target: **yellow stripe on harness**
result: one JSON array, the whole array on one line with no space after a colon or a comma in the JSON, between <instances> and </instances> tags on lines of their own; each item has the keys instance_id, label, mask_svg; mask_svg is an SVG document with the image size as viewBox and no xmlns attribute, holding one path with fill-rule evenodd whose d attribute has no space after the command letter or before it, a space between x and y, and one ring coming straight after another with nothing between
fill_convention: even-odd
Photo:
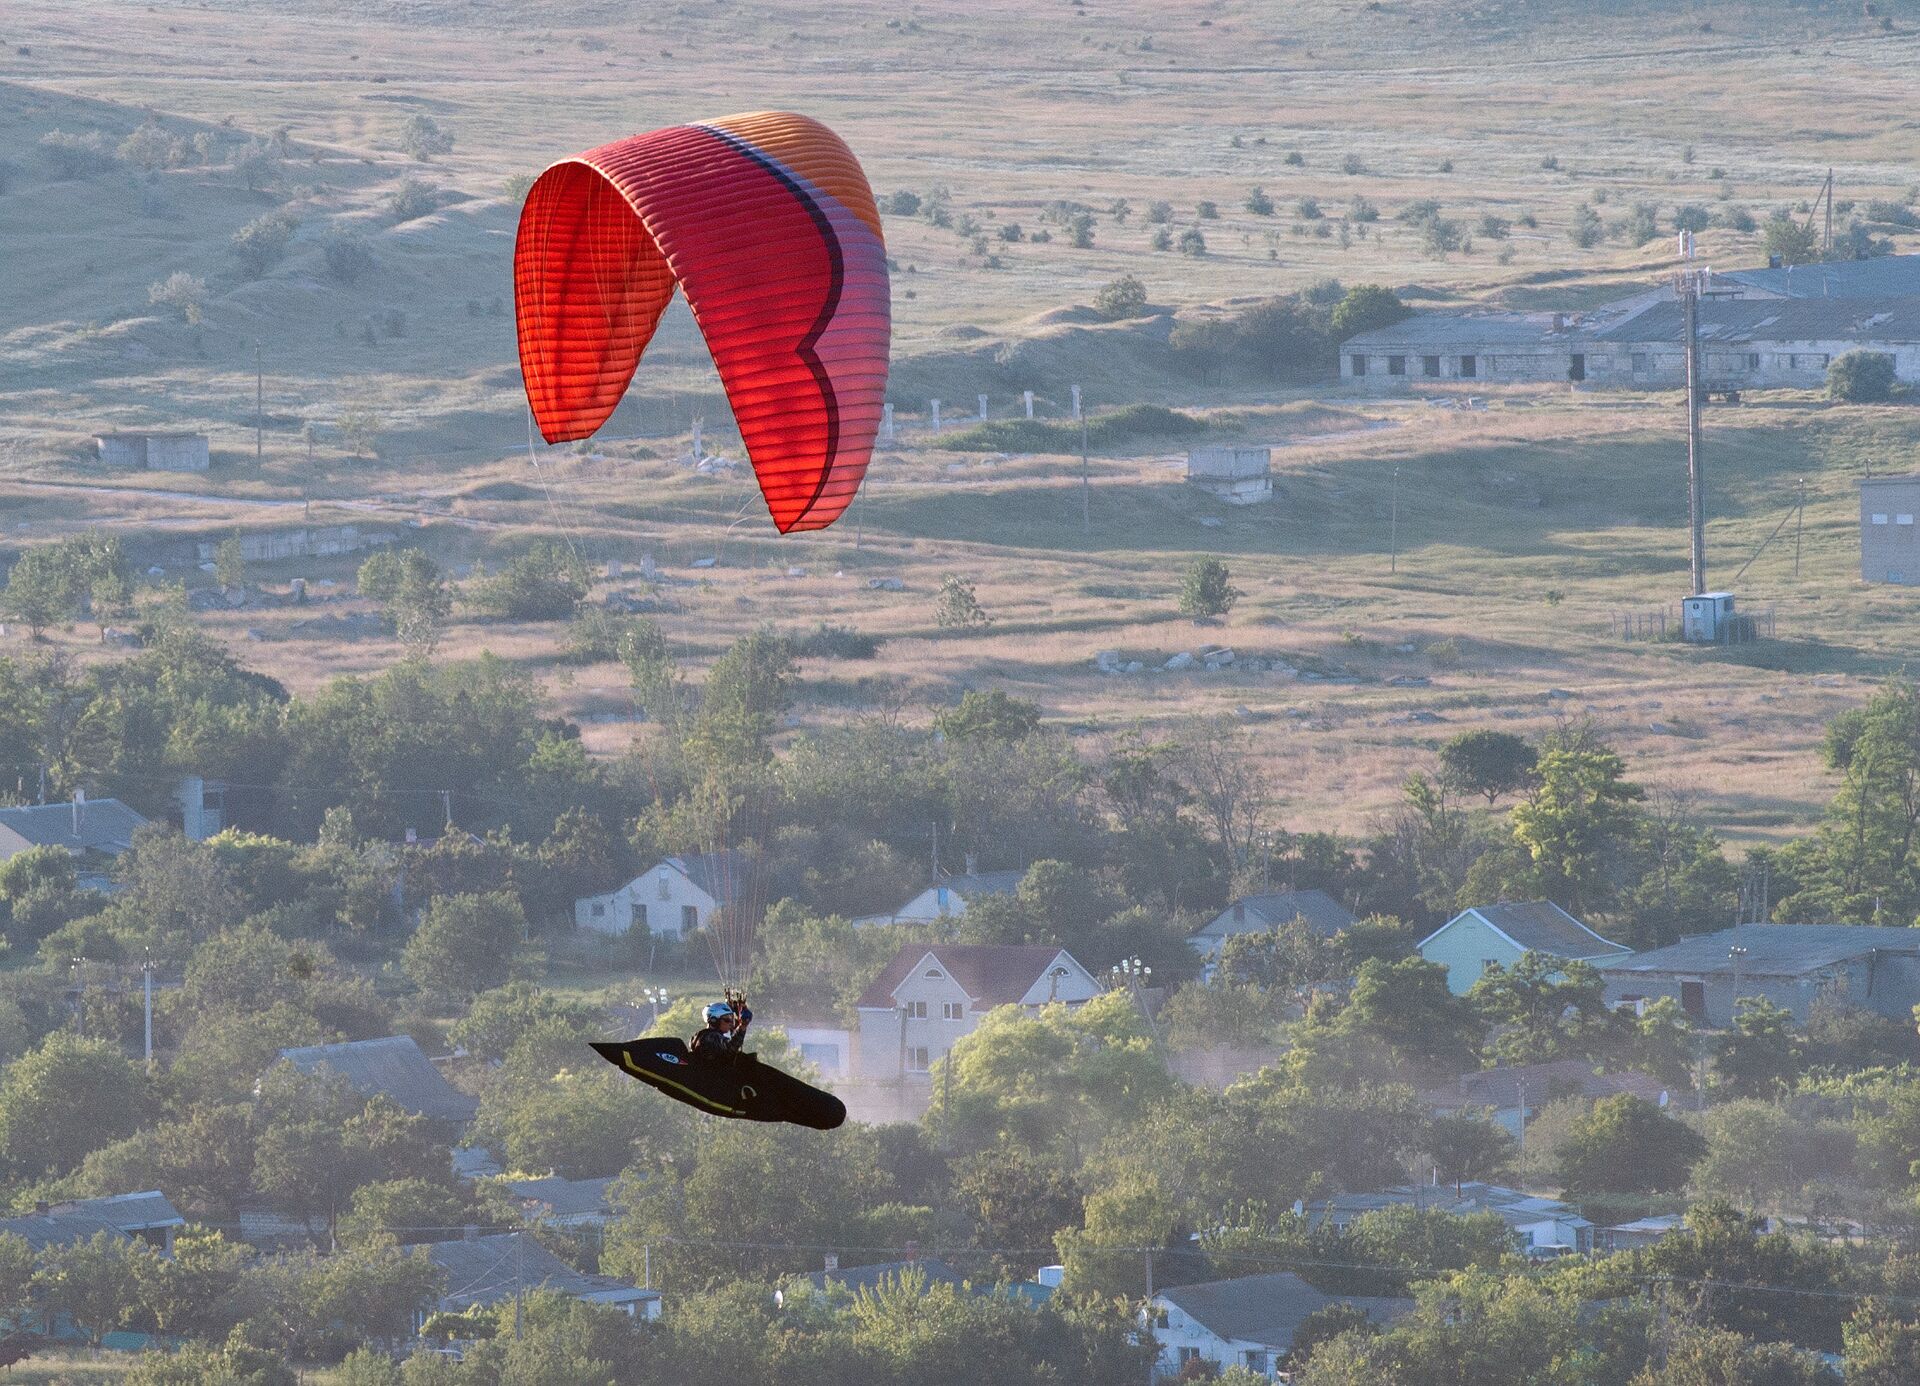
<instances>
[{"instance_id":1,"label":"yellow stripe on harness","mask_svg":"<svg viewBox=\"0 0 1920 1386\"><path fill-rule=\"evenodd\" d=\"M746 1116L745 1111L728 1107L696 1091L637 1065L628 1052L622 1049L622 1063L630 1073L644 1081L671 1089L693 1101L721 1114L742 1117Z\"/></svg>"}]
</instances>

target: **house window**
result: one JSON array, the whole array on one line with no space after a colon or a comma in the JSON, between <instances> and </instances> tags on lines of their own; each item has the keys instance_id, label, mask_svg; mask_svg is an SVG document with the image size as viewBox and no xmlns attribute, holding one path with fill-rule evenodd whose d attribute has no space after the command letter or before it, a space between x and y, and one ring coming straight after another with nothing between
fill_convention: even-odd
<instances>
[{"instance_id":1,"label":"house window","mask_svg":"<svg viewBox=\"0 0 1920 1386\"><path fill-rule=\"evenodd\" d=\"M1568 377L1570 381L1578 382L1586 380L1587 368L1587 359L1585 353L1571 353Z\"/></svg>"},{"instance_id":2,"label":"house window","mask_svg":"<svg viewBox=\"0 0 1920 1386\"><path fill-rule=\"evenodd\" d=\"M1746 356L1746 365L1749 370L1757 370L1760 368L1761 358L1759 353L1748 353Z\"/></svg>"},{"instance_id":3,"label":"house window","mask_svg":"<svg viewBox=\"0 0 1920 1386\"><path fill-rule=\"evenodd\" d=\"M943 1019L951 1021L958 1021L964 1019L964 1012L963 1003L955 1002L945 1002L943 1006Z\"/></svg>"},{"instance_id":4,"label":"house window","mask_svg":"<svg viewBox=\"0 0 1920 1386\"><path fill-rule=\"evenodd\" d=\"M926 1046L910 1047L906 1052L906 1068L908 1072L924 1073L930 1070L930 1051Z\"/></svg>"},{"instance_id":5,"label":"house window","mask_svg":"<svg viewBox=\"0 0 1920 1386\"><path fill-rule=\"evenodd\" d=\"M1465 379L1477 378L1477 356L1463 355L1459 359L1459 377Z\"/></svg>"},{"instance_id":6,"label":"house window","mask_svg":"<svg viewBox=\"0 0 1920 1386\"><path fill-rule=\"evenodd\" d=\"M1249 1349L1243 1352L1244 1364L1249 1370L1261 1375L1265 1375L1267 1371L1267 1355L1263 1350Z\"/></svg>"},{"instance_id":7,"label":"house window","mask_svg":"<svg viewBox=\"0 0 1920 1386\"><path fill-rule=\"evenodd\" d=\"M1881 526L1886 525L1889 521L1889 516L1884 513L1872 513L1870 519L1871 525Z\"/></svg>"},{"instance_id":8,"label":"house window","mask_svg":"<svg viewBox=\"0 0 1920 1386\"><path fill-rule=\"evenodd\" d=\"M1704 983L1700 981L1682 981L1681 986L1681 1002L1684 1012L1695 1019L1704 1019L1706 1007L1705 1002Z\"/></svg>"},{"instance_id":9,"label":"house window","mask_svg":"<svg viewBox=\"0 0 1920 1386\"><path fill-rule=\"evenodd\" d=\"M1430 378L1438 378L1441 374L1441 358L1437 355L1427 355L1422 358L1423 376Z\"/></svg>"},{"instance_id":10,"label":"house window","mask_svg":"<svg viewBox=\"0 0 1920 1386\"><path fill-rule=\"evenodd\" d=\"M595 918L603 918L606 913L606 907L604 903L600 902L596 902L591 907L591 915Z\"/></svg>"},{"instance_id":11,"label":"house window","mask_svg":"<svg viewBox=\"0 0 1920 1386\"><path fill-rule=\"evenodd\" d=\"M1364 377L1367 373L1367 357L1360 354L1353 354L1350 359L1351 365L1351 374L1356 377Z\"/></svg>"},{"instance_id":12,"label":"house window","mask_svg":"<svg viewBox=\"0 0 1920 1386\"><path fill-rule=\"evenodd\" d=\"M657 893L659 899L666 900L670 898L671 892L671 885L669 874L664 870L659 873L657 880Z\"/></svg>"},{"instance_id":13,"label":"house window","mask_svg":"<svg viewBox=\"0 0 1920 1386\"><path fill-rule=\"evenodd\" d=\"M1407 372L1407 358L1403 355L1393 355L1386 358L1389 376L1405 376Z\"/></svg>"},{"instance_id":14,"label":"house window","mask_svg":"<svg viewBox=\"0 0 1920 1386\"><path fill-rule=\"evenodd\" d=\"M648 927L648 906L643 902L633 905L632 924L642 928Z\"/></svg>"},{"instance_id":15,"label":"house window","mask_svg":"<svg viewBox=\"0 0 1920 1386\"><path fill-rule=\"evenodd\" d=\"M1899 526L1906 526L1911 527L1914 523L1914 516L1910 513L1902 513L1895 516L1895 524Z\"/></svg>"},{"instance_id":16,"label":"house window","mask_svg":"<svg viewBox=\"0 0 1920 1386\"><path fill-rule=\"evenodd\" d=\"M699 929L699 920L697 907L690 905L681 907L681 932L689 932Z\"/></svg>"},{"instance_id":17,"label":"house window","mask_svg":"<svg viewBox=\"0 0 1920 1386\"><path fill-rule=\"evenodd\" d=\"M1201 1354L1197 1347L1189 1346L1180 1346L1177 1350L1178 1361L1183 1369L1187 1363L1200 1359Z\"/></svg>"},{"instance_id":18,"label":"house window","mask_svg":"<svg viewBox=\"0 0 1920 1386\"><path fill-rule=\"evenodd\" d=\"M1649 368L1649 354L1642 352L1636 352L1631 354L1631 371L1637 375L1647 373Z\"/></svg>"},{"instance_id":19,"label":"house window","mask_svg":"<svg viewBox=\"0 0 1920 1386\"><path fill-rule=\"evenodd\" d=\"M907 1017L913 1019L926 1019L928 1014L928 1002L923 1001L914 1001L906 1003Z\"/></svg>"},{"instance_id":20,"label":"house window","mask_svg":"<svg viewBox=\"0 0 1920 1386\"><path fill-rule=\"evenodd\" d=\"M1483 974L1492 971L1501 965L1498 959L1492 958L1482 958L1482 968Z\"/></svg>"}]
</instances>

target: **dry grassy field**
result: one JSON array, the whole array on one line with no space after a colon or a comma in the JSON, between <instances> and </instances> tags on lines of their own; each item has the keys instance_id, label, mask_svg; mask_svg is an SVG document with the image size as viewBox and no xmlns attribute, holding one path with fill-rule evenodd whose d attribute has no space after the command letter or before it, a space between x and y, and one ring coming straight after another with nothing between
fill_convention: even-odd
<instances>
[{"instance_id":1,"label":"dry grassy field","mask_svg":"<svg viewBox=\"0 0 1920 1386\"><path fill-rule=\"evenodd\" d=\"M1079 737L1216 712L1248 724L1293 827L1362 828L1441 738L1480 724L1530 731L1591 715L1651 783L1687 793L1736 841L1759 841L1803 824L1826 793L1814 752L1821 720L1908 657L1911 595L1858 584L1854 484L1863 469L1907 470L1920 423L1910 407L1840 407L1787 391L1708 413L1711 573L1730 581L1808 484L1797 574L1791 525L1738 582L1744 607L1773 614L1775 639L1732 652L1619 639L1618 615L1672 608L1685 583L1684 460L1678 398L1509 389L1471 410L1318 389L1210 385L1167 374L1140 345L1166 322L1091 326L1067 309L1125 272L1170 310L1298 289L1321 278L1392 284L1416 304L1579 305L1658 280L1672 242L1576 249L1566 234L1574 207L1793 207L1835 166L1842 199L1903 199L1920 176L1910 111L1920 6L1839 4L1260 3L654 4L337 0L199 5L0 4L0 137L14 153L0 216L0 526L13 546L101 524L147 539L330 519L392 524L455 567L494 562L540 531L623 568L598 589L645 599L691 665L761 622L796 631L828 619L888 638L875 661L807 665L795 731L870 708L921 718L968 686L1018 691ZM776 540L743 473L696 474L681 462L697 414L711 450L740 455L691 319L675 310L601 445L528 455L508 299L516 178L576 149L656 124L762 106L802 108L843 132L882 191L947 189L954 225L892 217L900 444L879 456L857 509L825 535ZM1076 383L1094 408L1150 400L1207 413L1220 437L1274 446L1275 504L1230 510L1183 485L1176 451L1093 457L1083 518L1079 457L948 452L923 424L929 396L966 415L978 390L1006 417L1025 388L1056 418ZM317 610L265 605L206 617L250 661L302 688L396 660L390 640L300 623L357 609L345 599ZM558 665L559 631L460 616L446 653L489 649L533 668L597 751L616 753L636 731L620 669ZM33 153L49 130L125 136L148 118L217 152L193 167L57 177ZM84 445L94 429L166 425L208 430L217 464L204 479L102 473ZM1201 552L1224 556L1245 596L1221 626L1196 629L1173 609L1181 566ZM1473 231L1484 214L1538 223L1438 259L1393 214L1429 197ZM279 206L299 220L289 255L258 279L242 278L227 243L237 227ZM970 575L995 623L973 634L936 630L932 595L946 571ZM324 238L344 227L366 235L375 267L353 285L326 274ZM1147 672L1205 641L1286 671ZM206 281L202 323L151 306L147 286L183 270ZM288 153L258 190L232 164L239 139L284 130ZM1061 201L1095 210L1093 248L1031 238ZM1204 258L1152 250L1149 204L1207 238ZM402 122L427 113L455 142L426 163L398 151ZM1717 229L1700 238L1709 262L1754 264L1756 237ZM263 568L269 589L296 575L350 586L352 559ZM407 177L432 185L438 209L398 222L386 202ZM1365 238L1314 234L1358 198L1379 208ZM377 419L378 457L356 457L338 425L350 410ZM264 466L253 465L256 351L264 369ZM1092 660L1110 648L1148 669L1108 676ZM1278 204L1272 217L1243 206L1257 184ZM103 658L83 628L54 643Z\"/></svg>"}]
</instances>

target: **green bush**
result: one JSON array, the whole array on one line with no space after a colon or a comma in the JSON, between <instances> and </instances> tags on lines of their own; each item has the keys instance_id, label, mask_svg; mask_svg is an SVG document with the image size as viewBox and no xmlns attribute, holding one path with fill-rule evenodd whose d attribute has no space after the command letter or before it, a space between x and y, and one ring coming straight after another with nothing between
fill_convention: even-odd
<instances>
[{"instance_id":1,"label":"green bush","mask_svg":"<svg viewBox=\"0 0 1920 1386\"><path fill-rule=\"evenodd\" d=\"M1229 568L1219 559L1211 556L1194 559L1185 572L1179 597L1179 609L1182 614L1194 617L1212 617L1225 615L1243 593L1231 585Z\"/></svg>"},{"instance_id":2,"label":"green bush","mask_svg":"<svg viewBox=\"0 0 1920 1386\"><path fill-rule=\"evenodd\" d=\"M1844 353L1832 361L1828 370L1828 394L1831 399L1849 402L1883 402L1891 397L1896 383L1894 358L1888 354L1856 350Z\"/></svg>"},{"instance_id":3,"label":"green bush","mask_svg":"<svg viewBox=\"0 0 1920 1386\"><path fill-rule=\"evenodd\" d=\"M989 421L941 438L943 446L953 450L979 452L1075 452L1081 444L1081 425L1071 420L1007 419ZM1144 438L1171 438L1190 437L1205 433L1211 425L1201 418L1162 406L1141 404L1087 417L1086 432L1088 446L1098 448L1123 446Z\"/></svg>"},{"instance_id":4,"label":"green bush","mask_svg":"<svg viewBox=\"0 0 1920 1386\"><path fill-rule=\"evenodd\" d=\"M1095 296L1093 307L1105 318L1111 321L1137 317L1146 309L1147 293L1143 282L1134 275L1126 275L1105 285Z\"/></svg>"}]
</instances>

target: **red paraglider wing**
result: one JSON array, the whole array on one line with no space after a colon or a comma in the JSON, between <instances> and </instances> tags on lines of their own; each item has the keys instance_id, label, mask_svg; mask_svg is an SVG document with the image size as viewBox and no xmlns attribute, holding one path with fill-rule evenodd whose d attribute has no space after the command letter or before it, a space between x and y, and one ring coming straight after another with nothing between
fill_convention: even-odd
<instances>
[{"instance_id":1,"label":"red paraglider wing","mask_svg":"<svg viewBox=\"0 0 1920 1386\"><path fill-rule=\"evenodd\" d=\"M845 511L864 475L883 409L890 330L889 286L879 216L866 180L848 148L818 121L774 112L668 128L621 140L554 165L536 181L523 208L516 250L516 309L523 374L536 423L549 443L588 436L612 415L678 283L708 343L774 522L782 532L825 527Z\"/></svg>"}]
</instances>

